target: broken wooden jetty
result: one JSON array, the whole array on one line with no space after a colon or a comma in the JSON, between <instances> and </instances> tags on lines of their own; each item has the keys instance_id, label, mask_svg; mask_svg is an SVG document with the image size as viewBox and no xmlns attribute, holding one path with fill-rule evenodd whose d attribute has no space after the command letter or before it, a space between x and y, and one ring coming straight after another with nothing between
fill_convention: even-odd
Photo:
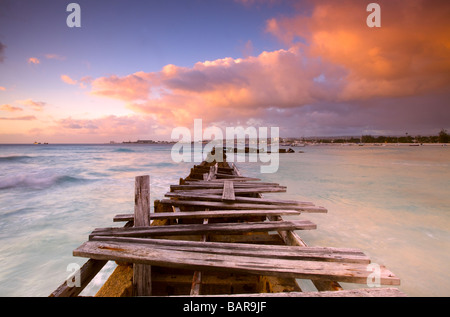
<instances>
[{"instance_id":1,"label":"broken wooden jetty","mask_svg":"<svg viewBox=\"0 0 450 317\"><path fill-rule=\"evenodd\" d=\"M126 223L123 227L99 228L92 231L88 240L73 251L73 255L90 259L78 271L79 286L71 287L73 283L63 282L50 296L61 297L78 296L81 292L108 261L115 261L118 265L95 296L170 296L174 295L191 296L201 295L246 296L284 296L288 297L331 296L406 296L394 287L372 288L364 287L373 276L380 284L392 286L401 284L399 279L383 265L375 272L367 268L371 260L359 249L308 246L298 235L296 231L316 229L316 225L308 220L285 220L282 216L297 216L306 213L327 213L326 209L309 202L264 198L262 194L284 192L287 188L276 183L263 182L259 179L242 176L236 166L227 162L203 162L199 165L195 165L188 176L172 186L164 199L154 201L154 212L150 212L149 176L136 176L134 213L116 215L112 221ZM297 279L310 279L318 291L302 292ZM361 289L344 290L339 282L363 284Z\"/></svg>"}]
</instances>

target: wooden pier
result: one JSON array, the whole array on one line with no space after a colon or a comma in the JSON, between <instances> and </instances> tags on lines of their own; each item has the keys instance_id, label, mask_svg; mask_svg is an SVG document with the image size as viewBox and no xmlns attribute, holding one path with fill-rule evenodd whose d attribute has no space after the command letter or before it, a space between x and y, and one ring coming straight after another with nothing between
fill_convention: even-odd
<instances>
[{"instance_id":1,"label":"wooden pier","mask_svg":"<svg viewBox=\"0 0 450 317\"><path fill-rule=\"evenodd\" d=\"M80 269L78 276L80 286L73 287L65 281L49 296L60 297L77 296L108 261L116 261L117 266L96 296L220 296L275 296L296 297L327 296L406 296L394 287L371 288L367 286L360 289L343 290L339 282L354 283L365 285L373 278L382 285L396 286L400 284L399 278L382 265L376 272L369 269L370 259L360 250L348 248L320 247L308 246L295 231L317 229L315 224L298 216L309 213L327 213L326 209L309 202L264 198L262 194L286 192L286 187L243 176L236 166L227 162L204 162L192 168L189 175L171 187L164 199L154 201L154 212L150 212L150 176L136 176L134 213L116 215L112 221L126 223L123 227L99 228L92 231L87 241L73 251L73 255L90 259ZM297 279L310 279L318 292L302 292ZM297 216L295 220L285 220L282 216Z\"/></svg>"}]
</instances>

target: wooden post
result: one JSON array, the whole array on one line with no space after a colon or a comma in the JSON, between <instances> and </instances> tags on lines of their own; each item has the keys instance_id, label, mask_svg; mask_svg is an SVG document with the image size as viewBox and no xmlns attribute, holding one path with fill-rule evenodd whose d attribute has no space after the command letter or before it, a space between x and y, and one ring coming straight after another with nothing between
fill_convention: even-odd
<instances>
[{"instance_id":1,"label":"wooden post","mask_svg":"<svg viewBox=\"0 0 450 317\"><path fill-rule=\"evenodd\" d=\"M143 176L137 176L135 180L135 199L134 222L134 227L150 226L150 179L148 175ZM135 296L151 296L151 265L135 264L133 266L133 287Z\"/></svg>"},{"instance_id":2,"label":"wooden post","mask_svg":"<svg viewBox=\"0 0 450 317\"><path fill-rule=\"evenodd\" d=\"M146 226L150 226L150 179L148 175L144 176L137 176L135 180L135 198L134 221L134 227Z\"/></svg>"},{"instance_id":3,"label":"wooden post","mask_svg":"<svg viewBox=\"0 0 450 317\"><path fill-rule=\"evenodd\" d=\"M201 290L202 276L202 272L200 271L195 271L193 276L193 280L192 282L190 296L196 296L200 295ZM202 242L206 242L208 239L208 235L204 234L201 239ZM204 218L203 220L203 224L208 224L209 220L208 218ZM205 211L209 211L209 208L206 208Z\"/></svg>"}]
</instances>

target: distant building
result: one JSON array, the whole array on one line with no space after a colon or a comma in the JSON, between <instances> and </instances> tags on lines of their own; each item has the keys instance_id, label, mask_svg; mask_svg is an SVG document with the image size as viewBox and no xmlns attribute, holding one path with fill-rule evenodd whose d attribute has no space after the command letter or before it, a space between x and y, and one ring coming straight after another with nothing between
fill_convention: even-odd
<instances>
[{"instance_id":1,"label":"distant building","mask_svg":"<svg viewBox=\"0 0 450 317\"><path fill-rule=\"evenodd\" d=\"M137 140L137 142L135 143L142 144L151 144L158 143L152 140Z\"/></svg>"}]
</instances>

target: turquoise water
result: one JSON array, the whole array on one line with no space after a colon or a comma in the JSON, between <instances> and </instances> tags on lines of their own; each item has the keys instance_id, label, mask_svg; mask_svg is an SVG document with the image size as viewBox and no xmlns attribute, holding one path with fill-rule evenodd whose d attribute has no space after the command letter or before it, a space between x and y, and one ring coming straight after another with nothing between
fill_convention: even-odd
<instances>
[{"instance_id":1,"label":"turquoise water","mask_svg":"<svg viewBox=\"0 0 450 317\"><path fill-rule=\"evenodd\" d=\"M450 244L450 147L432 146L413 147L403 146L370 147L342 146L311 146L300 149L305 153L281 154L278 173L261 175L258 163L236 163L244 174L288 186L288 193L275 195L280 198L311 201L328 209L328 214L304 214L298 217L316 222L318 230L298 232L309 245L360 248L375 262L386 266L402 280L401 290L412 296L450 296L450 275L448 271ZM171 159L169 146L139 145L0 145L0 296L47 296L72 272L66 268L72 263L83 264L85 259L72 257L72 251L87 239L93 228L117 225L112 222L113 215L133 212L134 196L134 176L147 174L151 177L151 200L162 198L169 186L188 174L193 163L174 163ZM92 296L114 268L111 262L82 294ZM301 282L305 290L314 290L307 282ZM343 284L346 289L356 285Z\"/></svg>"}]
</instances>

